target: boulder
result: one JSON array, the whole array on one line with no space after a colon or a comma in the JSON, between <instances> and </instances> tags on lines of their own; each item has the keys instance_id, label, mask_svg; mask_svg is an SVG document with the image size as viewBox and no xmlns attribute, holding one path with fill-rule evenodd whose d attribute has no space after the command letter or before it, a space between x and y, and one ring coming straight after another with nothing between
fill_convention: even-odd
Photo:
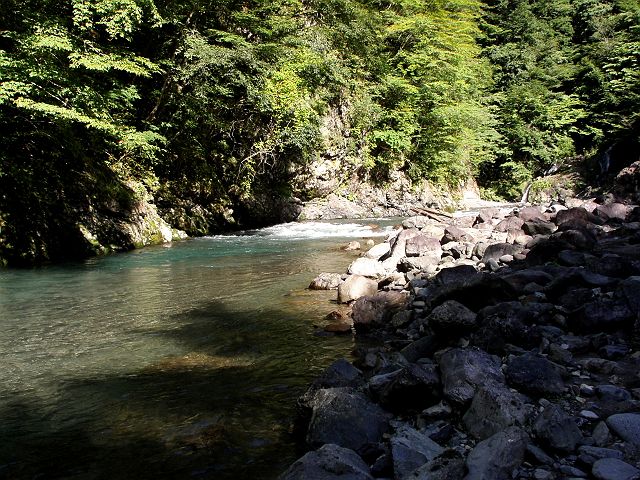
<instances>
[{"instance_id":1,"label":"boulder","mask_svg":"<svg viewBox=\"0 0 640 480\"><path fill-rule=\"evenodd\" d=\"M605 458L595 462L592 469L592 473L595 478L599 480L636 480L640 479L640 470L637 468L621 460L613 458Z\"/></svg>"},{"instance_id":2,"label":"boulder","mask_svg":"<svg viewBox=\"0 0 640 480\"><path fill-rule=\"evenodd\" d=\"M406 241L405 252L407 257L418 257L427 256L433 259L437 264L442 254L442 249L439 240L435 238L420 234L410 238Z\"/></svg>"},{"instance_id":3,"label":"boulder","mask_svg":"<svg viewBox=\"0 0 640 480\"><path fill-rule=\"evenodd\" d=\"M421 229L433 224L434 222L430 217L426 216L413 216L403 220L402 225L404 229Z\"/></svg>"},{"instance_id":4,"label":"boulder","mask_svg":"<svg viewBox=\"0 0 640 480\"><path fill-rule=\"evenodd\" d=\"M541 220L545 221L547 220L545 216L538 207L533 206L529 206L521 209L517 212L517 216L524 222L535 220Z\"/></svg>"},{"instance_id":5,"label":"boulder","mask_svg":"<svg viewBox=\"0 0 640 480\"><path fill-rule=\"evenodd\" d=\"M482 258L482 262L486 264L489 259L497 260L501 257L505 255L514 255L522 251L522 247L517 245L513 245L508 243L498 243L489 245L486 249Z\"/></svg>"},{"instance_id":6,"label":"boulder","mask_svg":"<svg viewBox=\"0 0 640 480\"><path fill-rule=\"evenodd\" d=\"M470 402L481 385L491 382L504 383L504 377L501 370L501 363L498 357L492 356L479 349L465 349L458 348L449 350L441 355L438 362L441 371L444 396L453 403L463 405Z\"/></svg>"},{"instance_id":7,"label":"boulder","mask_svg":"<svg viewBox=\"0 0 640 480\"><path fill-rule=\"evenodd\" d=\"M640 449L640 413L623 413L619 414L615 414L607 418L606 423L611 430L621 438L632 445L637 449Z\"/></svg>"},{"instance_id":8,"label":"boulder","mask_svg":"<svg viewBox=\"0 0 640 480\"><path fill-rule=\"evenodd\" d=\"M407 303L407 297L403 292L391 291L382 291L372 295L358 298L353 305L352 312L352 317L356 330L363 330L369 328L386 324L394 314L405 308Z\"/></svg>"},{"instance_id":9,"label":"boulder","mask_svg":"<svg viewBox=\"0 0 640 480\"><path fill-rule=\"evenodd\" d=\"M445 230L444 234L441 240L441 243L444 244L451 242L473 242L474 240L473 236L467 233L462 229L458 227L453 225L449 225Z\"/></svg>"},{"instance_id":10,"label":"boulder","mask_svg":"<svg viewBox=\"0 0 640 480\"><path fill-rule=\"evenodd\" d=\"M369 382L369 390L374 398L386 409L396 412L403 412L408 410L423 409L438 400L440 382L440 378L435 365L431 364L420 364L412 363L399 369L389 373L377 375L371 378Z\"/></svg>"},{"instance_id":11,"label":"boulder","mask_svg":"<svg viewBox=\"0 0 640 480\"><path fill-rule=\"evenodd\" d=\"M386 270L382 263L374 259L370 258L361 257L352 262L348 268L348 273L351 275L359 275L372 278L378 278L384 276L386 272Z\"/></svg>"},{"instance_id":12,"label":"boulder","mask_svg":"<svg viewBox=\"0 0 640 480\"><path fill-rule=\"evenodd\" d=\"M629 207L623 204L619 203L612 203L604 205L598 205L593 213L604 220L618 220L623 221L626 219L630 209Z\"/></svg>"},{"instance_id":13,"label":"boulder","mask_svg":"<svg viewBox=\"0 0 640 480\"><path fill-rule=\"evenodd\" d=\"M386 242L383 242L374 246L365 253L365 257L371 259L378 260L382 257L389 253L391 249L390 244Z\"/></svg>"},{"instance_id":14,"label":"boulder","mask_svg":"<svg viewBox=\"0 0 640 480\"><path fill-rule=\"evenodd\" d=\"M309 452L292 464L279 478L280 480L373 480L367 465L354 451L334 444L327 444L315 451Z\"/></svg>"},{"instance_id":15,"label":"boulder","mask_svg":"<svg viewBox=\"0 0 640 480\"><path fill-rule=\"evenodd\" d=\"M404 479L415 470L423 465L439 456L445 450L427 436L408 426L403 426L392 436L390 441L394 471L394 475L396 479Z\"/></svg>"},{"instance_id":16,"label":"boulder","mask_svg":"<svg viewBox=\"0 0 640 480\"><path fill-rule=\"evenodd\" d=\"M570 327L577 332L584 333L593 333L605 331L612 331L623 328L632 328L635 318L635 316L628 307L626 302L616 299L600 298L586 304L570 316L569 321Z\"/></svg>"},{"instance_id":17,"label":"boulder","mask_svg":"<svg viewBox=\"0 0 640 480\"><path fill-rule=\"evenodd\" d=\"M579 443L583 440L583 436L574 419L558 406L553 404L548 404L543 411L535 420L533 426L533 431L540 442L554 449L566 452L570 452L574 451Z\"/></svg>"},{"instance_id":18,"label":"boulder","mask_svg":"<svg viewBox=\"0 0 640 480\"><path fill-rule=\"evenodd\" d=\"M550 235L556 230L556 226L551 222L541 219L536 219L527 221L523 224L522 229L526 234L531 236L538 235Z\"/></svg>"},{"instance_id":19,"label":"boulder","mask_svg":"<svg viewBox=\"0 0 640 480\"><path fill-rule=\"evenodd\" d=\"M492 353L502 353L506 344L513 343L525 346L532 346L541 340L532 334L533 329L529 327L536 315L543 312L536 312L534 305L524 305L520 302L503 302L482 309L478 313L478 320L479 328L472 336L471 340L473 344Z\"/></svg>"},{"instance_id":20,"label":"boulder","mask_svg":"<svg viewBox=\"0 0 640 480\"><path fill-rule=\"evenodd\" d=\"M338 286L338 297L337 299L338 303L347 303L366 295L374 295L378 290L378 285L376 281L367 278L360 275L351 275L342 283Z\"/></svg>"},{"instance_id":21,"label":"boulder","mask_svg":"<svg viewBox=\"0 0 640 480\"><path fill-rule=\"evenodd\" d=\"M477 444L467 458L466 462L468 473L464 480L511 480L513 473L523 462L528 440L527 434L521 429L517 427L510 427Z\"/></svg>"},{"instance_id":22,"label":"boulder","mask_svg":"<svg viewBox=\"0 0 640 480\"><path fill-rule=\"evenodd\" d=\"M511 391L503 385L489 383L479 387L468 410L463 417L463 422L468 431L475 437L479 439L487 438L510 426L524 426L527 416L526 397Z\"/></svg>"},{"instance_id":23,"label":"boulder","mask_svg":"<svg viewBox=\"0 0 640 480\"><path fill-rule=\"evenodd\" d=\"M340 359L335 361L328 367L324 371L320 376L315 379L311 386L312 389L347 387L357 387L363 383L363 379L362 372L345 359Z\"/></svg>"},{"instance_id":24,"label":"boulder","mask_svg":"<svg viewBox=\"0 0 640 480\"><path fill-rule=\"evenodd\" d=\"M544 357L530 353L526 353L509 361L507 366L506 373L507 382L512 386L525 393L535 396L540 397L548 394L555 395L561 394L565 388L564 382L555 365Z\"/></svg>"},{"instance_id":25,"label":"boulder","mask_svg":"<svg viewBox=\"0 0 640 480\"><path fill-rule=\"evenodd\" d=\"M598 225L603 223L601 219L592 213L581 207L575 207L564 210L559 211L556 215L555 219L555 223L559 226L565 223L573 221L581 221L591 223Z\"/></svg>"},{"instance_id":26,"label":"boulder","mask_svg":"<svg viewBox=\"0 0 640 480\"><path fill-rule=\"evenodd\" d=\"M494 231L499 232L507 232L510 230L514 230L521 229L525 221L515 216L509 216L500 222L494 227Z\"/></svg>"},{"instance_id":27,"label":"boulder","mask_svg":"<svg viewBox=\"0 0 640 480\"><path fill-rule=\"evenodd\" d=\"M458 265L456 266L444 268L438 272L433 279L434 282L442 285L446 285L464 282L467 279L477 274L477 271L475 267L470 265ZM640 276L639 278L639 285L640 283Z\"/></svg>"},{"instance_id":28,"label":"boulder","mask_svg":"<svg viewBox=\"0 0 640 480\"><path fill-rule=\"evenodd\" d=\"M314 448L327 443L331 443L358 451L368 445L381 441L383 434L388 431L389 416L377 405L373 403L361 393L349 388L329 388L316 391L309 403L312 413L306 437L307 443Z\"/></svg>"},{"instance_id":29,"label":"boulder","mask_svg":"<svg viewBox=\"0 0 640 480\"><path fill-rule=\"evenodd\" d=\"M449 300L434 308L431 312L425 319L424 324L430 328L435 332L440 333L446 336L458 336L473 329L476 324L476 314L462 304L454 300Z\"/></svg>"},{"instance_id":30,"label":"boulder","mask_svg":"<svg viewBox=\"0 0 640 480\"><path fill-rule=\"evenodd\" d=\"M436 272L435 271L439 261L439 258L428 256L423 256L421 257L406 257L401 259L397 266L398 270L402 272L408 272L416 270L421 270L430 273Z\"/></svg>"},{"instance_id":31,"label":"boulder","mask_svg":"<svg viewBox=\"0 0 640 480\"><path fill-rule=\"evenodd\" d=\"M330 290L337 289L342 282L342 275L337 273L321 273L312 281L308 288L314 290Z\"/></svg>"}]
</instances>

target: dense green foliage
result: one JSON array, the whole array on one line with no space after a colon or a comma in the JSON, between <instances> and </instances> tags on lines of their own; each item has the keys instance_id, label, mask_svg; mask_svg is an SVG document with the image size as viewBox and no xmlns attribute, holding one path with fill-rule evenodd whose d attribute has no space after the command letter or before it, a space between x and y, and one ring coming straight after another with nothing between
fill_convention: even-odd
<instances>
[{"instance_id":1,"label":"dense green foliage","mask_svg":"<svg viewBox=\"0 0 640 480\"><path fill-rule=\"evenodd\" d=\"M217 222L183 222L200 206L219 218L262 192L313 196L291 180L318 157L337 160L365 179L382 182L397 169L414 178L454 184L471 176L503 196L516 196L527 181L570 159L602 152L618 141L638 137L640 102L640 8L636 0L232 0L171 2L164 0L3 0L0 16L0 129L3 137L0 164L0 251L14 244L29 244L37 251L38 239L51 234L48 229L95 209L118 214L149 193L175 215L169 219L196 234L219 227Z\"/></svg>"}]
</instances>

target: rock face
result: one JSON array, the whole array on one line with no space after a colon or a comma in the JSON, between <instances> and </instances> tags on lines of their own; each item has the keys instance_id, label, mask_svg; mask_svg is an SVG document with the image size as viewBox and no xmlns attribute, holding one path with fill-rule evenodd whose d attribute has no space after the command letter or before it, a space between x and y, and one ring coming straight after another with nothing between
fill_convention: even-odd
<instances>
[{"instance_id":1,"label":"rock face","mask_svg":"<svg viewBox=\"0 0 640 480\"><path fill-rule=\"evenodd\" d=\"M278 480L373 480L367 465L354 451L332 444L325 444L316 451L309 452L291 465L289 469L280 476Z\"/></svg>"},{"instance_id":2,"label":"rock face","mask_svg":"<svg viewBox=\"0 0 640 480\"><path fill-rule=\"evenodd\" d=\"M601 206L574 201L562 207L521 209L514 214L501 209L465 218L434 214L405 222L405 229L388 240L388 252L378 261L388 272L379 280L379 292L362 297L354 305L356 369L341 363L332 365L299 401L307 413L308 439L314 447L330 441L359 452L374 478L441 480L485 479L556 480L568 478L640 479L640 355L637 340L640 329L640 207L609 202ZM435 234L442 253L432 240Z\"/></svg>"}]
</instances>

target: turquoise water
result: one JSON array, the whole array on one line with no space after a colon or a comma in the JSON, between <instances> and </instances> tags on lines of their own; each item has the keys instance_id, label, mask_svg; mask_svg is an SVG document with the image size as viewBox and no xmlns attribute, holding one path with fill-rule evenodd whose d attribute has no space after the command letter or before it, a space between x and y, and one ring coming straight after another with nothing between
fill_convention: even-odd
<instances>
[{"instance_id":1,"label":"turquoise water","mask_svg":"<svg viewBox=\"0 0 640 480\"><path fill-rule=\"evenodd\" d=\"M317 335L324 316L335 308L335 292L312 292L304 289L316 274L323 271L343 271L354 256L338 248L353 238L385 234L363 226L313 223L280 226L247 235L196 239L77 263L31 270L0 270L0 478L72 478L77 479L156 478L274 479L297 455L289 431L296 400L311 379L336 358L350 356L352 338Z\"/></svg>"}]
</instances>

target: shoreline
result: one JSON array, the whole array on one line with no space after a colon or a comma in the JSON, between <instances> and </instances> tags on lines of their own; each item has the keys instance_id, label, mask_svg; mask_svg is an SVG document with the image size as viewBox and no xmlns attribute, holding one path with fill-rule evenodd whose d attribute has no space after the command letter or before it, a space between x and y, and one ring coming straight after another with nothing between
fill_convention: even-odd
<instances>
[{"instance_id":1,"label":"shoreline","mask_svg":"<svg viewBox=\"0 0 640 480\"><path fill-rule=\"evenodd\" d=\"M480 208L477 215L446 218L446 224L428 216L409 217L395 236L372 247L349 266L348 275L325 273L314 280L314 288L337 289L338 301L351 306L351 318L336 311L327 331L374 336L383 346L359 350L354 361L339 360L330 366L298 401L297 433L310 451L282 474L281 479L488 479L515 478L543 480L561 478L633 479L640 475L640 355L638 340L640 325L640 207L613 202L603 204L575 201L560 205L514 209Z\"/></svg>"}]
</instances>

